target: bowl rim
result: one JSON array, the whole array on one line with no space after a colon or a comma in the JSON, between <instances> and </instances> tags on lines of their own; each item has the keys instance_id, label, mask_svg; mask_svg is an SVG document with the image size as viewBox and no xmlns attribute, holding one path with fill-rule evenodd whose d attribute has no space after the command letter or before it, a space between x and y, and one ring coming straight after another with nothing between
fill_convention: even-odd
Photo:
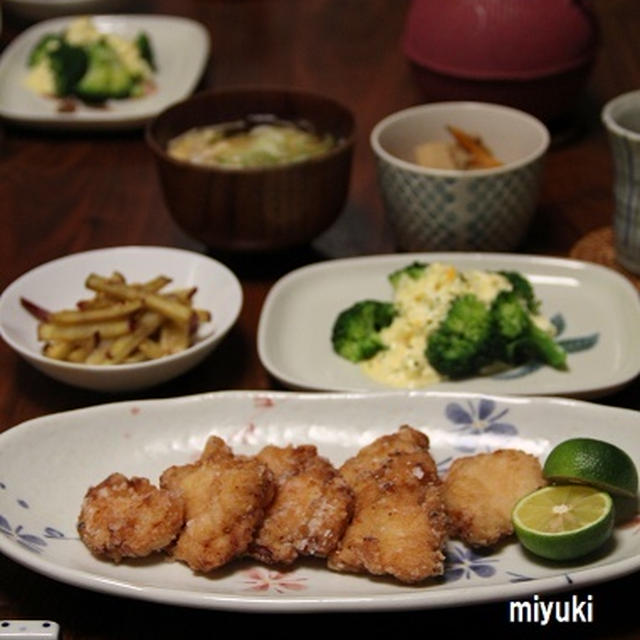
<instances>
[{"instance_id":1,"label":"bowl rim","mask_svg":"<svg viewBox=\"0 0 640 640\"><path fill-rule=\"evenodd\" d=\"M67 254L35 266L14 279L0 294L0 336L9 346L26 359L37 362L49 368L78 372L89 372L100 375L111 375L115 372L124 373L168 366L172 363L183 359L208 348L227 333L236 322L243 306L243 290L235 274L224 264L204 254L174 247L155 245L121 245L94 249ZM224 270L236 287L238 295L236 307L227 324L217 329L207 336L191 345L185 350L156 359L134 363L124 363L112 366L85 364L52 359L14 339L5 329L5 316L4 311L9 298L22 283L57 263L66 262L92 254L121 251L121 250L146 252L160 249L177 254L191 254L206 261L211 261Z\"/></svg>"},{"instance_id":2,"label":"bowl rim","mask_svg":"<svg viewBox=\"0 0 640 640\"><path fill-rule=\"evenodd\" d=\"M444 101L416 105L391 113L378 122L373 128L370 134L369 141L374 153L381 159L401 169L418 174L437 177L461 178L484 177L489 177L510 172L532 163L542 157L550 146L551 138L548 128L541 120L531 114L516 108L496 103L476 101ZM443 169L426 167L401 159L387 151L380 142L380 136L387 127L409 116L441 108L476 109L489 109L497 112L508 113L516 116L529 123L540 135L540 142L535 150L519 160L511 162L492 168L468 169Z\"/></svg>"},{"instance_id":3,"label":"bowl rim","mask_svg":"<svg viewBox=\"0 0 640 640\"><path fill-rule=\"evenodd\" d=\"M183 168L189 168L201 173L214 174L221 174L231 176L253 175L267 173L283 173L295 168L324 163L339 155L349 151L354 147L356 138L356 119L353 110L335 98L308 89L286 87L281 85L242 85L222 88L204 89L168 106L147 122L144 129L144 137L148 146L154 154L165 162ZM284 94L305 96L320 101L331 104L343 112L349 122L349 131L348 135L338 140L336 145L327 151L299 162L263 167L226 167L214 165L200 165L184 160L177 159L168 154L166 150L157 140L154 133L154 128L160 120L172 111L182 108L186 103L209 99L224 95L258 93L268 93L276 92Z\"/></svg>"},{"instance_id":4,"label":"bowl rim","mask_svg":"<svg viewBox=\"0 0 640 640\"><path fill-rule=\"evenodd\" d=\"M640 112L640 90L634 90L616 96L605 103L601 111L601 119L606 128L611 132L635 142L640 142L640 132L629 129L619 124L617 120L618 110L622 110L626 107L635 105L636 109Z\"/></svg>"}]
</instances>

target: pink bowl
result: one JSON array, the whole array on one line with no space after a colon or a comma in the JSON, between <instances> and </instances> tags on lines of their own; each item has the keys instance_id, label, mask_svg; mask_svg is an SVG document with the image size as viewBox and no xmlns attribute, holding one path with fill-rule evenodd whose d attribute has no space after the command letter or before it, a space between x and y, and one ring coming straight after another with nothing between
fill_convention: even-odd
<instances>
[{"instance_id":1,"label":"pink bowl","mask_svg":"<svg viewBox=\"0 0 640 640\"><path fill-rule=\"evenodd\" d=\"M419 81L431 99L479 99L503 103L529 111L547 120L563 114L572 106L588 79L597 52L598 32L596 17L586 0L440 0L413 0L407 15L403 40L404 52L414 66Z\"/></svg>"}]
</instances>

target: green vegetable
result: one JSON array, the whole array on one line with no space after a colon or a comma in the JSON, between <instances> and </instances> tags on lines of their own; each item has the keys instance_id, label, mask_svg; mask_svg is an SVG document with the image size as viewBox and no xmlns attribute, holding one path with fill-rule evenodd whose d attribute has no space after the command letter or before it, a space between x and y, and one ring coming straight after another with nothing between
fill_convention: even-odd
<instances>
[{"instance_id":1,"label":"green vegetable","mask_svg":"<svg viewBox=\"0 0 640 640\"><path fill-rule=\"evenodd\" d=\"M388 278L392 286L396 288L402 276L405 275L413 279L419 279L424 273L429 264L416 261L406 266L391 273Z\"/></svg>"},{"instance_id":2,"label":"green vegetable","mask_svg":"<svg viewBox=\"0 0 640 640\"><path fill-rule=\"evenodd\" d=\"M566 369L566 351L554 341L550 335L535 325L529 314L526 303L515 290L501 292L494 300L491 307L492 333L493 352L496 359L512 365L521 364L530 360L537 360L558 369Z\"/></svg>"},{"instance_id":3,"label":"green vegetable","mask_svg":"<svg viewBox=\"0 0 640 640\"><path fill-rule=\"evenodd\" d=\"M32 67L41 62L43 58L50 55L50 53L60 47L64 42L62 36L55 34L46 34L38 41L31 51L28 58L28 66Z\"/></svg>"},{"instance_id":4,"label":"green vegetable","mask_svg":"<svg viewBox=\"0 0 640 640\"><path fill-rule=\"evenodd\" d=\"M514 366L533 360L561 369L566 369L566 351L545 331L535 324L534 317L540 307L532 286L525 276L515 271L499 271L511 283L511 289L499 293L489 305L473 294L461 295L454 299L441 323L428 337L424 353L427 360L438 373L452 379L459 379L478 374L486 365L498 362ZM392 322L397 313L393 304L366 299L341 312L334 324L332 338L334 351L350 361L359 362L370 358L386 347L380 339L380 331ZM388 279L395 290L405 276L416 280L423 276L428 264L416 261L389 274Z\"/></svg>"},{"instance_id":5,"label":"green vegetable","mask_svg":"<svg viewBox=\"0 0 640 640\"><path fill-rule=\"evenodd\" d=\"M87 47L88 59L88 67L85 73L75 87L75 93L83 99L92 102L100 102L111 98L115 99L129 97L134 86L134 80L113 49L101 40Z\"/></svg>"},{"instance_id":6,"label":"green vegetable","mask_svg":"<svg viewBox=\"0 0 640 640\"><path fill-rule=\"evenodd\" d=\"M66 32L47 34L40 38L30 52L27 62L29 69L45 65L51 76L55 96L76 96L88 102L102 102L108 99L126 98L143 95L146 89L145 74L139 71L132 71L121 57L117 47L113 46L107 37L101 37L97 42L89 41L82 44L71 44L66 38ZM154 55L149 38L146 33L140 32L132 43L136 46L132 57L139 55L155 70ZM131 55L124 50L127 58ZM50 92L48 85L46 91Z\"/></svg>"},{"instance_id":7,"label":"green vegetable","mask_svg":"<svg viewBox=\"0 0 640 640\"><path fill-rule=\"evenodd\" d=\"M152 70L156 71L155 57L150 40L147 34L143 32L140 32L135 39L135 44L138 50L140 57L148 63Z\"/></svg>"},{"instance_id":8,"label":"green vegetable","mask_svg":"<svg viewBox=\"0 0 640 640\"><path fill-rule=\"evenodd\" d=\"M73 90L77 82L83 77L87 70L88 60L87 55L82 48L70 45L63 41L57 47L48 53L50 68L55 78L56 95L63 96L70 94Z\"/></svg>"},{"instance_id":9,"label":"green vegetable","mask_svg":"<svg viewBox=\"0 0 640 640\"><path fill-rule=\"evenodd\" d=\"M490 361L491 333L492 324L489 309L474 294L467 294L457 298L453 301L445 318L436 330L428 338L425 354L432 367L441 374L454 379L471 376Z\"/></svg>"},{"instance_id":10,"label":"green vegetable","mask_svg":"<svg viewBox=\"0 0 640 640\"><path fill-rule=\"evenodd\" d=\"M540 304L536 297L532 286L528 279L518 272L512 271L499 271L499 273L507 279L510 283L512 285L513 291L525 301L528 309L532 313L538 313Z\"/></svg>"},{"instance_id":11,"label":"green vegetable","mask_svg":"<svg viewBox=\"0 0 640 640\"><path fill-rule=\"evenodd\" d=\"M370 300L363 300L346 309L339 314L332 329L332 343L335 353L353 362L359 362L370 358L385 347L379 336L379 332L391 323L396 314L394 304Z\"/></svg>"}]
</instances>

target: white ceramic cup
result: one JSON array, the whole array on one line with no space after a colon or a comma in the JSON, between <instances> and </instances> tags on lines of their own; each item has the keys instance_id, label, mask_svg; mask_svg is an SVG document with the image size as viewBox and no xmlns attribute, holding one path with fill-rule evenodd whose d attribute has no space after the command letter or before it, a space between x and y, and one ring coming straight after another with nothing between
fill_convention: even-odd
<instances>
[{"instance_id":1,"label":"white ceramic cup","mask_svg":"<svg viewBox=\"0 0 640 640\"><path fill-rule=\"evenodd\" d=\"M615 209L613 217L613 224L616 258L621 265L635 273L640 273L640 90L620 95L607 103L602 110L602 120L607 130L614 164L614 177L613 190L615 202Z\"/></svg>"}]
</instances>

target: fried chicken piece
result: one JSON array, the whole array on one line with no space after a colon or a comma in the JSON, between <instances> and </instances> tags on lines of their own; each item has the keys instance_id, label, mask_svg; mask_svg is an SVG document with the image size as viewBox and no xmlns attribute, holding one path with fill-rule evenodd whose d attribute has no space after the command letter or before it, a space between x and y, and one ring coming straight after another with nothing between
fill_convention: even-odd
<instances>
[{"instance_id":1,"label":"fried chicken piece","mask_svg":"<svg viewBox=\"0 0 640 640\"><path fill-rule=\"evenodd\" d=\"M210 436L207 440L204 448L199 459L201 461L218 461L224 459L231 460L234 456L232 449L227 445L223 439L217 436Z\"/></svg>"},{"instance_id":2,"label":"fried chicken piece","mask_svg":"<svg viewBox=\"0 0 640 640\"><path fill-rule=\"evenodd\" d=\"M318 455L315 445L294 446L283 447L267 446L256 457L268 466L275 475L278 487L275 499L268 509L265 518L249 550L251 556L268 564L291 564L300 556L326 557L337 545L352 515L353 507L353 493L344 480L328 460Z\"/></svg>"},{"instance_id":3,"label":"fried chicken piece","mask_svg":"<svg viewBox=\"0 0 640 640\"><path fill-rule=\"evenodd\" d=\"M442 496L442 489L435 463L429 452L429 440L423 433L404 425L394 434L382 437L364 448L353 458L345 462L340 471L354 490L356 499L354 516L335 552L329 556L328 567L336 571L367 572L376 575L391 575L404 583L415 583L443 573L447 523Z\"/></svg>"},{"instance_id":4,"label":"fried chicken piece","mask_svg":"<svg viewBox=\"0 0 640 640\"><path fill-rule=\"evenodd\" d=\"M459 538L472 547L481 547L490 546L513 533L511 518L512 509L520 498L546 484L539 461L533 455L514 449L503 449L488 453L483 453L454 460L443 481L445 503L450 522L450 536Z\"/></svg>"},{"instance_id":5,"label":"fried chicken piece","mask_svg":"<svg viewBox=\"0 0 640 640\"><path fill-rule=\"evenodd\" d=\"M197 463L180 466L173 466L163 472L160 482L162 487L177 492L184 497L186 524L171 551L173 557L184 562L195 571L208 572L221 566L246 552L257 528L262 521L266 509L273 499L275 490L273 475L266 465L254 458L233 455L230 449L218 438L214 436L208 441L202 457Z\"/></svg>"},{"instance_id":6,"label":"fried chicken piece","mask_svg":"<svg viewBox=\"0 0 640 640\"><path fill-rule=\"evenodd\" d=\"M394 456L401 452L412 453L418 451L428 451L430 445L428 437L423 433L404 424L394 433L380 437L360 450L357 455L347 460L340 469L340 473L352 488L356 488L362 479L367 480L372 473L380 469L388 460L390 456Z\"/></svg>"},{"instance_id":7,"label":"fried chicken piece","mask_svg":"<svg viewBox=\"0 0 640 640\"><path fill-rule=\"evenodd\" d=\"M77 526L81 540L96 555L106 557L118 562L125 557L143 557L167 547L176 537L184 524L184 504L182 498L176 493L153 486L148 479L137 477L128 478L120 473L113 473L99 484L89 489L84 497Z\"/></svg>"}]
</instances>

